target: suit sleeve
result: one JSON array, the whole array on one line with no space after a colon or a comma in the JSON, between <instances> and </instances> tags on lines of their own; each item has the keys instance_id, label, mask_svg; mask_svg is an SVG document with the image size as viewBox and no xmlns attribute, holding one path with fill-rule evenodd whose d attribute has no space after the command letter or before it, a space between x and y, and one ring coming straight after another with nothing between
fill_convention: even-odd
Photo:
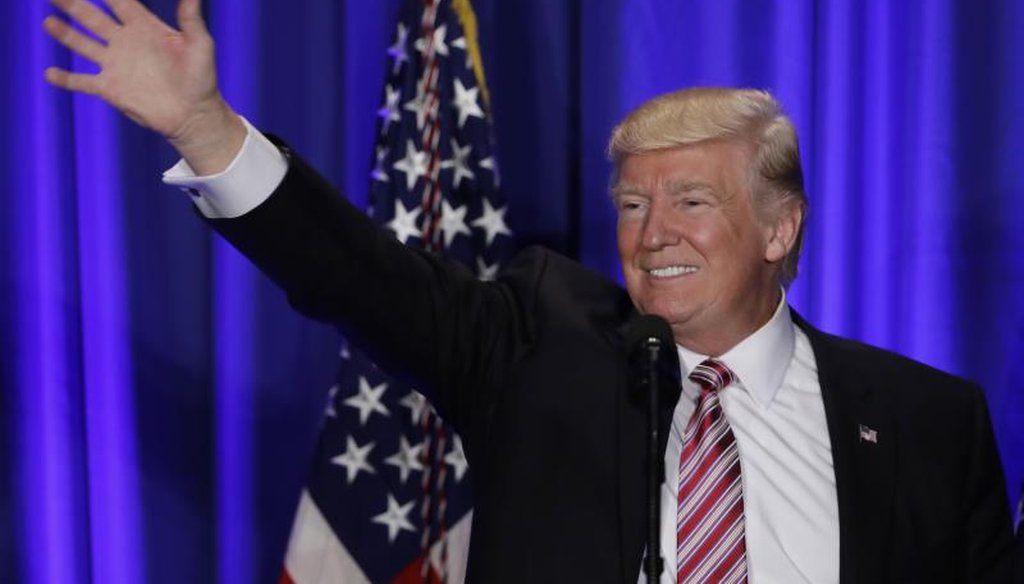
<instances>
[{"instance_id":1,"label":"suit sleeve","mask_svg":"<svg viewBox=\"0 0 1024 584\"><path fill-rule=\"evenodd\" d=\"M965 526L960 581L967 582L1003 583L1010 581L1012 542L1012 529L1003 473L984 396L980 388L972 387L974 397L972 410L974 432L964 500Z\"/></svg>"},{"instance_id":2,"label":"suit sleeve","mask_svg":"<svg viewBox=\"0 0 1024 584\"><path fill-rule=\"evenodd\" d=\"M522 304L531 294L516 287L528 289L539 268L520 265L518 270L525 277L485 284L460 265L406 247L345 200L303 161L285 149L291 165L283 181L266 201L243 216L232 219L207 219L210 224L286 292L291 305L306 316L334 324L390 373L404 377L425 393L466 440L467 451L474 434L496 402L495 388L509 362L527 341L529 308Z\"/></svg>"}]
</instances>

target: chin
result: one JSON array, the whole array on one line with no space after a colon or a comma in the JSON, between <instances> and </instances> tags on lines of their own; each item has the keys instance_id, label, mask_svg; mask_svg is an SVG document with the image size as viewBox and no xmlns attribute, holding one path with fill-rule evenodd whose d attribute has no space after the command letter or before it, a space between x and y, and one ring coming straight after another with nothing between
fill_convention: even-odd
<instances>
[{"instance_id":1,"label":"chin","mask_svg":"<svg viewBox=\"0 0 1024 584\"><path fill-rule=\"evenodd\" d=\"M666 320L670 325L674 325L682 323L687 319L687 313L679 307L656 303L652 303L648 305L651 308L643 310L644 314L656 315Z\"/></svg>"}]
</instances>

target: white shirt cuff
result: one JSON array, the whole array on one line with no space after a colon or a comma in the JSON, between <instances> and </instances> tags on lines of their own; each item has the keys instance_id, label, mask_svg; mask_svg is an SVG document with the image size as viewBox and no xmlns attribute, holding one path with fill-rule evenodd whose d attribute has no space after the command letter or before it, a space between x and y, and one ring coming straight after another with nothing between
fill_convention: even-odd
<instances>
[{"instance_id":1,"label":"white shirt cuff","mask_svg":"<svg viewBox=\"0 0 1024 584\"><path fill-rule=\"evenodd\" d=\"M238 154L225 170L217 174L198 177L184 159L163 173L163 182L180 188L191 196L194 203L203 215L213 219L238 217L257 207L271 195L283 179L288 169L288 163L281 151L243 117L242 119L248 131Z\"/></svg>"}]
</instances>

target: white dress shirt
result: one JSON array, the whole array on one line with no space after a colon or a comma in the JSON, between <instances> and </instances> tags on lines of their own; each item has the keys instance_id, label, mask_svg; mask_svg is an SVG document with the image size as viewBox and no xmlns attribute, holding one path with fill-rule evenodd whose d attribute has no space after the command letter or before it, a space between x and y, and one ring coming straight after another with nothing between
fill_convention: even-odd
<instances>
[{"instance_id":1,"label":"white dress shirt","mask_svg":"<svg viewBox=\"0 0 1024 584\"><path fill-rule=\"evenodd\" d=\"M784 295L770 321L719 358L734 372L737 380L720 392L720 402L737 441L742 473L749 584L794 584L803 582L819 584L838 582L839 532L836 491L829 438L814 355L806 335L793 324ZM276 146L244 120L248 133L238 155L222 173L198 178L183 160L164 173L163 181L189 192L200 211L209 218L239 217L262 203L275 190L287 172L288 163ZM700 389L686 378L691 370L707 357L678 346L683 383L681 398L676 406L665 455L665 476L661 500L661 545L665 568L659 581L663 584L675 583L675 524L679 457L682 449L682 435L696 405ZM641 570L640 583L647 582Z\"/></svg>"},{"instance_id":2,"label":"white dress shirt","mask_svg":"<svg viewBox=\"0 0 1024 584\"><path fill-rule=\"evenodd\" d=\"M248 131L240 151L225 170L215 175L197 176L183 159L163 173L163 181L167 184L179 187L193 197L193 201L202 214L209 218L232 218L240 216L255 208L269 197L284 178L289 165L280 150L246 120L241 118Z\"/></svg>"},{"instance_id":3,"label":"white dress shirt","mask_svg":"<svg viewBox=\"0 0 1024 584\"><path fill-rule=\"evenodd\" d=\"M719 392L721 406L735 436L741 465L749 583L753 584L838 583L839 534L838 509L830 443L814 355L807 337L792 321L784 294L771 320L718 359L732 370L737 380ZM665 476L661 499L661 547L665 568L659 581L663 584L675 584L676 516L679 460L682 449L682 438L701 390L687 378L690 371L707 357L677 345L683 382L681 397L675 409L665 455ZM642 572L639 581L647 582Z\"/></svg>"}]
</instances>

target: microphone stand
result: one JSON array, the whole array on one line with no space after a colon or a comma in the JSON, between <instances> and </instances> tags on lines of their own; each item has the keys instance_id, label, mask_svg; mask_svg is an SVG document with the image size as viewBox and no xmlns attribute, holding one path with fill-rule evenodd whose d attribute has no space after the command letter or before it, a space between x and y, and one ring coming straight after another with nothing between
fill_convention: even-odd
<instances>
[{"instance_id":1,"label":"microphone stand","mask_svg":"<svg viewBox=\"0 0 1024 584\"><path fill-rule=\"evenodd\" d=\"M664 566L660 548L660 488L663 477L662 466L659 454L658 430L659 426L659 390L657 365L661 346L661 340L652 336L645 340L648 360L647 364L649 405L648 414L648 496L649 500L648 511L648 534L647 551L644 568L648 584L657 584Z\"/></svg>"}]
</instances>

